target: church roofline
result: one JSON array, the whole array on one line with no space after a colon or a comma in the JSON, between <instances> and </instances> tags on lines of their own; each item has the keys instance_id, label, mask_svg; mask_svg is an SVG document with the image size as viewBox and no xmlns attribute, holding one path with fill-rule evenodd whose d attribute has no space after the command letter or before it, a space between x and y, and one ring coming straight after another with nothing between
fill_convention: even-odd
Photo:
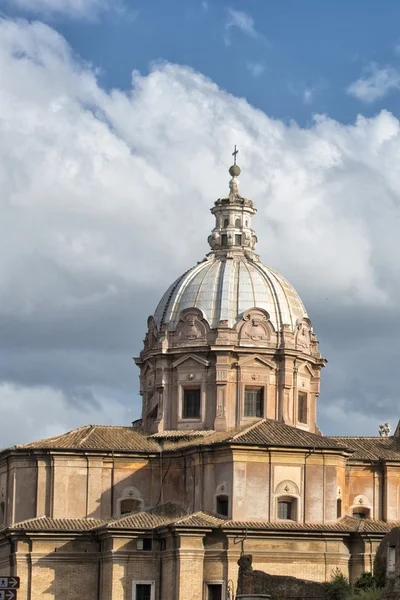
<instances>
[{"instance_id":1,"label":"church roofline","mask_svg":"<svg viewBox=\"0 0 400 600\"><path fill-rule=\"evenodd\" d=\"M0 530L0 536L6 536L20 533L43 534L79 534L110 535L123 533L127 535L137 532L156 531L161 534L163 530L171 529L196 531L203 530L221 530L227 533L233 533L250 531L254 534L261 534L269 532L277 532L282 533L337 534L341 535L354 533L371 535L376 534L384 534L396 527L400 527L400 521L387 522L368 519L361 519L350 516L344 516L340 520L329 523L299 523L292 521L268 521L262 520L238 521L205 511L199 511L187 514L183 507L172 502L146 510L135 512L116 519L109 520L90 518L52 518L43 516L13 524L6 528Z\"/></svg>"}]
</instances>

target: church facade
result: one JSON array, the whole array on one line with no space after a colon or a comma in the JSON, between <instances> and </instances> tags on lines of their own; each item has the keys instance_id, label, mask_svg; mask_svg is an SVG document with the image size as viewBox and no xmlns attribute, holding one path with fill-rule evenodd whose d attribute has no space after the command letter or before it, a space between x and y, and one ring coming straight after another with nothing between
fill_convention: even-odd
<instances>
[{"instance_id":1,"label":"church facade","mask_svg":"<svg viewBox=\"0 0 400 600\"><path fill-rule=\"evenodd\" d=\"M240 195L238 178L240 170L236 163L230 169L229 195L218 199L211 210L216 222L209 238L210 251L206 258L181 276L168 288L149 320L143 350L135 360L140 370L140 391L143 399L142 418L128 427L86 426L59 436L3 450L0 455L0 575L17 575L22 579L18 600L73 600L84 597L90 600L231 600L236 589L239 556L251 553L254 567L266 572L325 582L337 566L351 580L372 568L375 551L385 534L400 523L400 428L390 437L324 437L316 426L321 371L325 366L310 319L298 294L282 275L263 264L255 251L257 238L251 223L256 211L252 201Z\"/></svg>"}]
</instances>

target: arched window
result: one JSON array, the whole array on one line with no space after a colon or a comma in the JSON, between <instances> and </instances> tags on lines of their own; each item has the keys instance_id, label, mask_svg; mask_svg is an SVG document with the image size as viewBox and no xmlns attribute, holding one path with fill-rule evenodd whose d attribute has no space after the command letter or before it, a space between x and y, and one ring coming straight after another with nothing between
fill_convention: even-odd
<instances>
[{"instance_id":1,"label":"arched window","mask_svg":"<svg viewBox=\"0 0 400 600\"><path fill-rule=\"evenodd\" d=\"M277 518L281 520L297 520L297 500L296 498L285 496L287 497L279 497L277 504Z\"/></svg>"},{"instance_id":2,"label":"arched window","mask_svg":"<svg viewBox=\"0 0 400 600\"><path fill-rule=\"evenodd\" d=\"M241 226L241 222L239 218L236 218L235 222L235 226L236 228L240 228Z\"/></svg>"},{"instance_id":3,"label":"arched window","mask_svg":"<svg viewBox=\"0 0 400 600\"><path fill-rule=\"evenodd\" d=\"M216 512L221 515L226 516L230 515L229 514L229 500L228 496L224 495L218 495L216 499Z\"/></svg>"},{"instance_id":4,"label":"arched window","mask_svg":"<svg viewBox=\"0 0 400 600\"><path fill-rule=\"evenodd\" d=\"M121 499L120 506L120 513L121 517L122 515L129 514L141 508L141 501L136 499L130 498L124 498L126 499Z\"/></svg>"},{"instance_id":5,"label":"arched window","mask_svg":"<svg viewBox=\"0 0 400 600\"><path fill-rule=\"evenodd\" d=\"M143 507L144 503L140 493L134 486L126 488L122 491L121 497L117 501L117 512L118 516L120 516L134 512L139 510Z\"/></svg>"},{"instance_id":6,"label":"arched window","mask_svg":"<svg viewBox=\"0 0 400 600\"><path fill-rule=\"evenodd\" d=\"M341 518L342 516L342 502L341 498L338 498L337 501L337 519Z\"/></svg>"},{"instance_id":7,"label":"arched window","mask_svg":"<svg viewBox=\"0 0 400 600\"><path fill-rule=\"evenodd\" d=\"M224 228L227 228L229 225L229 219L225 218L224 221Z\"/></svg>"},{"instance_id":8,"label":"arched window","mask_svg":"<svg viewBox=\"0 0 400 600\"><path fill-rule=\"evenodd\" d=\"M351 508L350 506L352 516L361 519L370 518L372 506L369 500L365 495L359 495L354 498Z\"/></svg>"}]
</instances>

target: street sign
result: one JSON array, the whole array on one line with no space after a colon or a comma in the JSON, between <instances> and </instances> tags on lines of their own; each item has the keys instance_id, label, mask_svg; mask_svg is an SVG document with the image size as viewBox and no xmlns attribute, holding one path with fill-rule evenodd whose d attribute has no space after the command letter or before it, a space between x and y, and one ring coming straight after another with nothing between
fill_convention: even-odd
<instances>
[{"instance_id":1,"label":"street sign","mask_svg":"<svg viewBox=\"0 0 400 600\"><path fill-rule=\"evenodd\" d=\"M9 589L7 590L0 590L0 600L16 600L17 596L17 592L18 591Z\"/></svg>"},{"instance_id":2,"label":"street sign","mask_svg":"<svg viewBox=\"0 0 400 600\"><path fill-rule=\"evenodd\" d=\"M3 589L18 589L20 586L20 579L21 578L12 576L4 577L0 576L0 590ZM2 600L1 597L0 600Z\"/></svg>"}]
</instances>

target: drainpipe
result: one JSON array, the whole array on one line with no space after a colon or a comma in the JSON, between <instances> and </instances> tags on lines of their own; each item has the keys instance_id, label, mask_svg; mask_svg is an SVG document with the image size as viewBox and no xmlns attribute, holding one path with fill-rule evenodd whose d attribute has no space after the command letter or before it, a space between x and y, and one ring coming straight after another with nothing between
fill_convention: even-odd
<instances>
[{"instance_id":1,"label":"drainpipe","mask_svg":"<svg viewBox=\"0 0 400 600\"><path fill-rule=\"evenodd\" d=\"M110 517L113 518L114 514L114 480L115 476L114 473L115 469L114 458L114 453L112 450L112 467L111 486L111 508Z\"/></svg>"}]
</instances>

